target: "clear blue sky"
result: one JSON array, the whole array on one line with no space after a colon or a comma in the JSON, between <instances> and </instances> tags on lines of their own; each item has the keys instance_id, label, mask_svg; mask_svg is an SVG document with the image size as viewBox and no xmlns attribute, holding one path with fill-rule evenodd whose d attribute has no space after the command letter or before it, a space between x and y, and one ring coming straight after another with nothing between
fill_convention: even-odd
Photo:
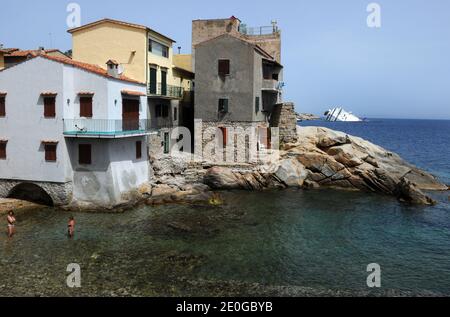
<instances>
[{"instance_id":1,"label":"clear blue sky","mask_svg":"<svg viewBox=\"0 0 450 317\"><path fill-rule=\"evenodd\" d=\"M71 45L70 35L66 31L66 5L72 1L81 4L83 24L106 17L144 24L177 40L184 53L190 52L191 30L191 20L201 18L219 18L234 15L250 26L269 25L272 19L277 19L283 33L283 63L285 67L285 99L296 103L297 111L321 114L332 105L341 105L362 116L400 118L441 118L450 119L450 1L446 0L279 0L232 0L224 1L202 0L181 0L159 1L130 0L124 1L82 0L76 1L54 0L17 0L13 1L2 1L0 15L0 42L7 47L33 48L52 46L66 51ZM380 3L382 11L382 27L378 29L368 28L366 6L372 2ZM52 43L48 34L52 32Z\"/></svg>"}]
</instances>

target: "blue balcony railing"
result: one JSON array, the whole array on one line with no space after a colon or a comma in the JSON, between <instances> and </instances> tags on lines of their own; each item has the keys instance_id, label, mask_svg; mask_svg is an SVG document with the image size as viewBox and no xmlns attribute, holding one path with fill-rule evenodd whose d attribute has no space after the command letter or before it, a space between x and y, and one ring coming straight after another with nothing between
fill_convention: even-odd
<instances>
[{"instance_id":1,"label":"blue balcony railing","mask_svg":"<svg viewBox=\"0 0 450 317\"><path fill-rule=\"evenodd\" d=\"M110 137L132 135L146 134L154 131L151 127L151 121L147 119L137 120L134 119L126 120L96 119L64 119L64 135L69 136L81 136Z\"/></svg>"}]
</instances>

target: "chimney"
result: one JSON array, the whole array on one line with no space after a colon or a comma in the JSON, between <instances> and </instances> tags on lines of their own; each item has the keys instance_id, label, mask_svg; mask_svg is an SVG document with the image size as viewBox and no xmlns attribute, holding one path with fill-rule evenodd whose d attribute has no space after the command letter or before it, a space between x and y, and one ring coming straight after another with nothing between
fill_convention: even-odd
<instances>
[{"instance_id":1,"label":"chimney","mask_svg":"<svg viewBox=\"0 0 450 317\"><path fill-rule=\"evenodd\" d=\"M119 78L119 72L118 68L119 64L114 60L108 60L106 64L107 64L107 71L108 75L113 77L115 78Z\"/></svg>"}]
</instances>

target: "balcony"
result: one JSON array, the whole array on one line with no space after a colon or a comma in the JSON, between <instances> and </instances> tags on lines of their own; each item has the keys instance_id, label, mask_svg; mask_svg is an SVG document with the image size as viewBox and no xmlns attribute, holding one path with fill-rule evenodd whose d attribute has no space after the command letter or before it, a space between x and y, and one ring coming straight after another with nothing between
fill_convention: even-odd
<instances>
[{"instance_id":1,"label":"balcony","mask_svg":"<svg viewBox=\"0 0 450 317\"><path fill-rule=\"evenodd\" d=\"M277 80L273 79L263 79L262 84L262 90L277 93L282 91L283 83Z\"/></svg>"},{"instance_id":2,"label":"balcony","mask_svg":"<svg viewBox=\"0 0 450 317\"><path fill-rule=\"evenodd\" d=\"M148 87L148 93L149 97L153 97L171 99L181 99L183 96L184 91L182 87L170 85L166 85L164 86L160 83L158 83L157 87L155 87L150 84Z\"/></svg>"},{"instance_id":3,"label":"balcony","mask_svg":"<svg viewBox=\"0 0 450 317\"><path fill-rule=\"evenodd\" d=\"M137 120L132 119L128 120L94 119L64 119L64 136L68 137L83 138L118 138L138 136L147 135L157 131L151 128L151 121L147 119Z\"/></svg>"}]
</instances>

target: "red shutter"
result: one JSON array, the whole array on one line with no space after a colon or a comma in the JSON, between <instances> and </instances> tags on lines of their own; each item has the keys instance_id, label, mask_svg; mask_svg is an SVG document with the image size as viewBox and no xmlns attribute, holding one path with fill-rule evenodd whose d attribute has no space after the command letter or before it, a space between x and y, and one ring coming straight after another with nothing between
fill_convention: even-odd
<instances>
[{"instance_id":1,"label":"red shutter","mask_svg":"<svg viewBox=\"0 0 450 317\"><path fill-rule=\"evenodd\" d=\"M141 159L142 157L142 143L141 141L137 141L136 144L136 159Z\"/></svg>"},{"instance_id":2,"label":"red shutter","mask_svg":"<svg viewBox=\"0 0 450 317\"><path fill-rule=\"evenodd\" d=\"M227 135L227 128L223 127L218 128L221 130L223 139L223 147L225 148L227 145L228 136Z\"/></svg>"},{"instance_id":3,"label":"red shutter","mask_svg":"<svg viewBox=\"0 0 450 317\"><path fill-rule=\"evenodd\" d=\"M93 113L92 108L93 108L92 105L93 101L92 97L80 97L80 117L85 117L90 118L94 115L91 114Z\"/></svg>"},{"instance_id":4,"label":"red shutter","mask_svg":"<svg viewBox=\"0 0 450 317\"><path fill-rule=\"evenodd\" d=\"M5 142L1 142L0 140L0 159L6 159L6 147L7 143Z\"/></svg>"},{"instance_id":5,"label":"red shutter","mask_svg":"<svg viewBox=\"0 0 450 317\"><path fill-rule=\"evenodd\" d=\"M5 96L0 96L0 117L4 117L6 116L5 101Z\"/></svg>"},{"instance_id":6,"label":"red shutter","mask_svg":"<svg viewBox=\"0 0 450 317\"><path fill-rule=\"evenodd\" d=\"M57 149L57 145L55 144L45 144L45 160L50 162L54 162L57 160L56 151Z\"/></svg>"},{"instance_id":7,"label":"red shutter","mask_svg":"<svg viewBox=\"0 0 450 317\"><path fill-rule=\"evenodd\" d=\"M272 138L271 132L271 128L269 128L271 127L267 128L267 149L270 150L272 146L271 141L271 136Z\"/></svg>"},{"instance_id":8,"label":"red shutter","mask_svg":"<svg viewBox=\"0 0 450 317\"><path fill-rule=\"evenodd\" d=\"M55 105L56 101L56 97L44 97L44 117L49 118L54 117L56 116Z\"/></svg>"},{"instance_id":9,"label":"red shutter","mask_svg":"<svg viewBox=\"0 0 450 317\"><path fill-rule=\"evenodd\" d=\"M91 159L91 145L89 144L80 144L79 147L79 164L86 165L90 165L92 160Z\"/></svg>"}]
</instances>

